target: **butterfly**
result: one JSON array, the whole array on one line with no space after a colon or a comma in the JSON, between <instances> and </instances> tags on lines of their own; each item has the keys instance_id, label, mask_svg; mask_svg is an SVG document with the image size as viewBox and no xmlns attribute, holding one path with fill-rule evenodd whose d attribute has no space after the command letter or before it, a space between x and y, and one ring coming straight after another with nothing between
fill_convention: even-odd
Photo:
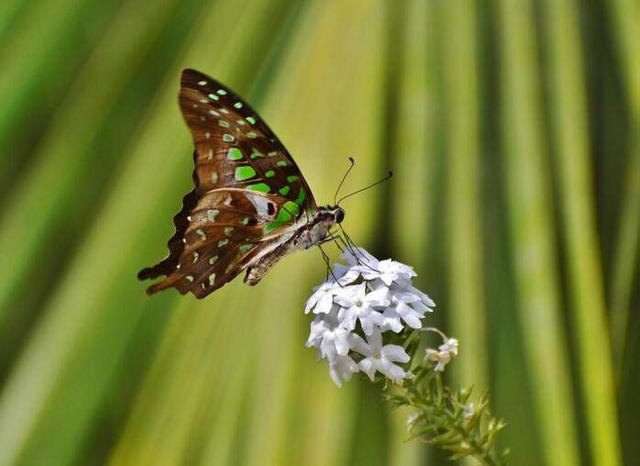
<instances>
[{"instance_id":1,"label":"butterfly","mask_svg":"<svg viewBox=\"0 0 640 466\"><path fill-rule=\"evenodd\" d=\"M256 285L277 261L294 250L307 249L324 241L333 226L343 221L345 213L340 206L318 207L307 183L291 155L267 125L247 103L227 87L208 76L191 68L182 71L179 106L195 143L193 180L195 185L192 191L184 196L182 208L174 218L176 231L168 243L169 255L160 262L139 272L138 279L164 278L147 289L149 294L173 287L183 294L189 292L202 299L246 270L244 281L250 285Z\"/></svg>"}]
</instances>

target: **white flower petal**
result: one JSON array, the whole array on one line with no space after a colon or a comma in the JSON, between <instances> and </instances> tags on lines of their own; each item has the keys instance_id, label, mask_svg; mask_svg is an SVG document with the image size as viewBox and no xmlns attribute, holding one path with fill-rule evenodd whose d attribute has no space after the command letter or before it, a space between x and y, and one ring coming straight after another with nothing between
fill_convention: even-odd
<instances>
[{"instance_id":1,"label":"white flower petal","mask_svg":"<svg viewBox=\"0 0 640 466\"><path fill-rule=\"evenodd\" d=\"M374 352L370 346L357 334L351 334L350 339L350 345L353 350L362 355L366 357L371 356Z\"/></svg>"},{"instance_id":2,"label":"white flower petal","mask_svg":"<svg viewBox=\"0 0 640 466\"><path fill-rule=\"evenodd\" d=\"M351 348L351 342L349 337L350 333L344 329L339 328L334 331L335 338L334 340L337 353L343 356L346 356Z\"/></svg>"},{"instance_id":3,"label":"white flower petal","mask_svg":"<svg viewBox=\"0 0 640 466\"><path fill-rule=\"evenodd\" d=\"M333 270L335 277L340 285L347 285L353 283L360 275L359 271L352 267L347 267L340 263L336 263ZM330 279L334 280L333 275Z\"/></svg>"},{"instance_id":4,"label":"white flower petal","mask_svg":"<svg viewBox=\"0 0 640 466\"><path fill-rule=\"evenodd\" d=\"M348 307L353 305L359 300L363 300L365 295L366 284L363 283L355 285L345 286L337 290L336 290L334 299L336 303L344 307Z\"/></svg>"},{"instance_id":5,"label":"white flower petal","mask_svg":"<svg viewBox=\"0 0 640 466\"><path fill-rule=\"evenodd\" d=\"M385 375L389 379L396 383L400 383L408 374L400 367L388 361L381 364L379 364L378 371Z\"/></svg>"},{"instance_id":6,"label":"white flower petal","mask_svg":"<svg viewBox=\"0 0 640 466\"><path fill-rule=\"evenodd\" d=\"M417 301L419 302L421 301L421 297L414 293L393 287L390 290L391 295L398 301L406 303L412 303Z\"/></svg>"},{"instance_id":7,"label":"white flower petal","mask_svg":"<svg viewBox=\"0 0 640 466\"><path fill-rule=\"evenodd\" d=\"M354 373L359 372L359 368L353 359L347 356L339 356L329 365L330 375L335 384L339 387L342 385L343 380L348 381Z\"/></svg>"},{"instance_id":8,"label":"white flower petal","mask_svg":"<svg viewBox=\"0 0 640 466\"><path fill-rule=\"evenodd\" d=\"M389 344L384 346L381 352L382 357L390 361L397 362L405 363L410 360L410 356L406 352L403 347L396 345Z\"/></svg>"},{"instance_id":9,"label":"white flower petal","mask_svg":"<svg viewBox=\"0 0 640 466\"><path fill-rule=\"evenodd\" d=\"M377 328L382 324L384 320L381 313L374 311L369 311L366 316L361 316L359 320L360 320L361 325L364 332L366 336L372 335Z\"/></svg>"},{"instance_id":10,"label":"white flower petal","mask_svg":"<svg viewBox=\"0 0 640 466\"><path fill-rule=\"evenodd\" d=\"M359 362L359 366L362 371L367 374L367 375L371 381L374 381L374 378L377 368L376 369L375 359L371 357L367 357Z\"/></svg>"},{"instance_id":11,"label":"white flower petal","mask_svg":"<svg viewBox=\"0 0 640 466\"><path fill-rule=\"evenodd\" d=\"M433 312L432 308L428 307L421 301L416 301L408 304L411 308L422 316L427 312Z\"/></svg>"},{"instance_id":12,"label":"white flower petal","mask_svg":"<svg viewBox=\"0 0 640 466\"><path fill-rule=\"evenodd\" d=\"M379 288L366 294L365 298L365 302L370 305L377 306L388 306L390 302L388 296L388 289L384 288Z\"/></svg>"},{"instance_id":13,"label":"white flower petal","mask_svg":"<svg viewBox=\"0 0 640 466\"><path fill-rule=\"evenodd\" d=\"M379 261L365 249L358 247L352 251L349 247L342 253L340 257L344 260L351 265L358 265L362 264L369 267L376 268Z\"/></svg>"},{"instance_id":14,"label":"white flower petal","mask_svg":"<svg viewBox=\"0 0 640 466\"><path fill-rule=\"evenodd\" d=\"M391 330L395 333L399 333L404 327L400 320L400 316L394 308L389 308L384 311L383 316L383 320L380 326L380 330L383 332Z\"/></svg>"},{"instance_id":15,"label":"white flower petal","mask_svg":"<svg viewBox=\"0 0 640 466\"><path fill-rule=\"evenodd\" d=\"M405 322L411 327L415 329L418 329L422 327L421 316L412 308L403 302L399 302L396 307L398 313Z\"/></svg>"},{"instance_id":16,"label":"white flower petal","mask_svg":"<svg viewBox=\"0 0 640 466\"><path fill-rule=\"evenodd\" d=\"M382 336L380 332L379 331L375 331L368 335L367 336L367 341L371 349L374 353L379 353L382 349Z\"/></svg>"},{"instance_id":17,"label":"white flower petal","mask_svg":"<svg viewBox=\"0 0 640 466\"><path fill-rule=\"evenodd\" d=\"M333 304L333 294L325 293L319 299L313 312L316 314L327 314L331 311Z\"/></svg>"}]
</instances>

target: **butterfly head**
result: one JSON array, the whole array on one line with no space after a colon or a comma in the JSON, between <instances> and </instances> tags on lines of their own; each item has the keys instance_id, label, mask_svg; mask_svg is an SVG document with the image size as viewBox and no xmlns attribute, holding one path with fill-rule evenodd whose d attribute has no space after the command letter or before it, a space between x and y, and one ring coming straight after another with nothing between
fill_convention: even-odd
<instances>
[{"instance_id":1,"label":"butterfly head","mask_svg":"<svg viewBox=\"0 0 640 466\"><path fill-rule=\"evenodd\" d=\"M319 223L325 223L329 227L335 224L339 224L343 222L345 215L344 209L337 205L333 206L320 207L316 218Z\"/></svg>"},{"instance_id":2,"label":"butterfly head","mask_svg":"<svg viewBox=\"0 0 640 466\"><path fill-rule=\"evenodd\" d=\"M342 208L338 206L333 206L335 207L330 207L330 210L334 218L335 223L340 224L341 224L344 219L345 213L345 212Z\"/></svg>"}]
</instances>

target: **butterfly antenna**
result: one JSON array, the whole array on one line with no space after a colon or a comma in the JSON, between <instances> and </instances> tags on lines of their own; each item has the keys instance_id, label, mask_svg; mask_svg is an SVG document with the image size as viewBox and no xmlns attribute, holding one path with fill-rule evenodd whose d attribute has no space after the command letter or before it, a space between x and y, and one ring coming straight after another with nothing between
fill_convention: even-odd
<instances>
[{"instance_id":1,"label":"butterfly antenna","mask_svg":"<svg viewBox=\"0 0 640 466\"><path fill-rule=\"evenodd\" d=\"M393 175L392 171L389 171L386 177L378 181L353 192L345 196L344 196L337 201L336 205L339 205L343 200L361 192L367 190L376 186L390 179Z\"/></svg>"},{"instance_id":2,"label":"butterfly antenna","mask_svg":"<svg viewBox=\"0 0 640 466\"><path fill-rule=\"evenodd\" d=\"M355 160L351 157L347 158L349 159L350 165L343 176L338 186L334 196L334 205L336 205L336 200L340 190L344 183L351 170L352 170L355 164Z\"/></svg>"}]
</instances>

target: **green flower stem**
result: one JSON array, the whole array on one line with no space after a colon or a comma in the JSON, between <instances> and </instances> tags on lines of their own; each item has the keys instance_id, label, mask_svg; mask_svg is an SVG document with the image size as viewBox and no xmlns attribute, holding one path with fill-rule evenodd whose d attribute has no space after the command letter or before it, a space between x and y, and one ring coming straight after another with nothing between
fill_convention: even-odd
<instances>
[{"instance_id":1,"label":"green flower stem","mask_svg":"<svg viewBox=\"0 0 640 466\"><path fill-rule=\"evenodd\" d=\"M444 384L441 372L435 371L433 363L424 359L424 349L411 335L406 342L407 347L414 347L412 351L414 364L413 372L414 376L399 387L387 386L388 398L395 407L405 406L413 408L416 412L408 422L408 427L410 438L451 452L451 460L459 460L465 457L474 457L481 465L492 466L505 465L508 451L500 449L496 442L496 436L505 427L504 423L493 416L489 409L488 397L474 397L473 390L468 388L452 388Z\"/></svg>"}]
</instances>

